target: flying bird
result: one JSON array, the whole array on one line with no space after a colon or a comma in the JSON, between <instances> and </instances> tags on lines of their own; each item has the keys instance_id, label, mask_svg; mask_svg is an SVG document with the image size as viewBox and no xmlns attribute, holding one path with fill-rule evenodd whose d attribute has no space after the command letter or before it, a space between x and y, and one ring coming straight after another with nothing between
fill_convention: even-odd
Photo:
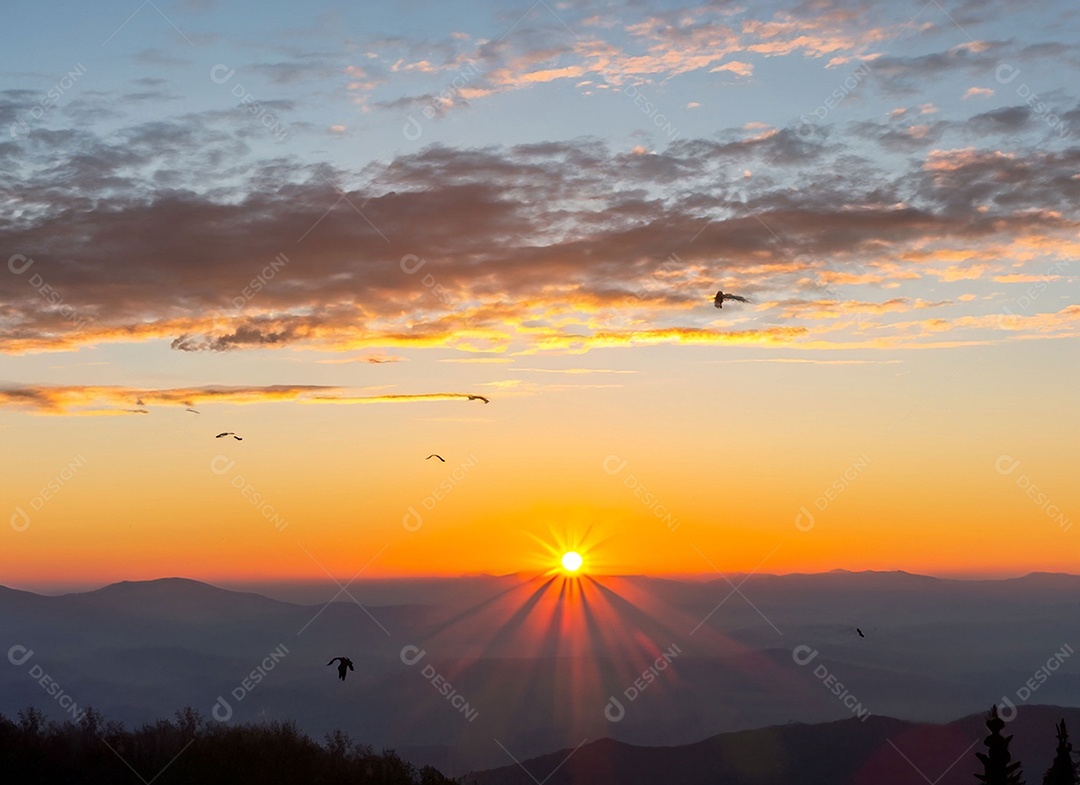
<instances>
[{"instance_id":1,"label":"flying bird","mask_svg":"<svg viewBox=\"0 0 1080 785\"><path fill-rule=\"evenodd\" d=\"M865 638L865 636L861 630L860 628L856 628L856 631L861 638Z\"/></svg>"},{"instance_id":2,"label":"flying bird","mask_svg":"<svg viewBox=\"0 0 1080 785\"><path fill-rule=\"evenodd\" d=\"M189 407L185 409L185 411L193 413L200 414L196 409Z\"/></svg>"},{"instance_id":3,"label":"flying bird","mask_svg":"<svg viewBox=\"0 0 1080 785\"><path fill-rule=\"evenodd\" d=\"M354 670L352 661L346 657L336 657L326 664L327 666L331 665L335 662L339 662L337 667L340 680L344 681L346 678L347 670Z\"/></svg>"},{"instance_id":4,"label":"flying bird","mask_svg":"<svg viewBox=\"0 0 1080 785\"><path fill-rule=\"evenodd\" d=\"M725 300L738 301L736 302L750 303L751 301L744 297L718 291L715 296L714 301L715 308L722 308L722 304Z\"/></svg>"},{"instance_id":5,"label":"flying bird","mask_svg":"<svg viewBox=\"0 0 1080 785\"><path fill-rule=\"evenodd\" d=\"M428 456L425 460L429 460L434 457L434 458L438 458L440 461L445 463L445 459L441 456L437 454L432 454Z\"/></svg>"},{"instance_id":6,"label":"flying bird","mask_svg":"<svg viewBox=\"0 0 1080 785\"><path fill-rule=\"evenodd\" d=\"M145 405L141 397L137 397L136 405L141 407Z\"/></svg>"},{"instance_id":7,"label":"flying bird","mask_svg":"<svg viewBox=\"0 0 1080 785\"><path fill-rule=\"evenodd\" d=\"M215 438L221 438L232 435L235 440L242 440L242 437L237 436L234 432L225 432L217 434Z\"/></svg>"},{"instance_id":8,"label":"flying bird","mask_svg":"<svg viewBox=\"0 0 1080 785\"><path fill-rule=\"evenodd\" d=\"M468 400L482 400L485 404L490 403L490 400L483 396L477 395L468 395Z\"/></svg>"}]
</instances>

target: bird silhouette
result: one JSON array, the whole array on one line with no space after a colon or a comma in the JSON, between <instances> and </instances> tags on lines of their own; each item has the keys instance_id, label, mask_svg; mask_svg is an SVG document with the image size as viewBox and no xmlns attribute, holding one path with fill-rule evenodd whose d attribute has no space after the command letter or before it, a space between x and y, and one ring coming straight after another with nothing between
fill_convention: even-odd
<instances>
[{"instance_id":1,"label":"bird silhouette","mask_svg":"<svg viewBox=\"0 0 1080 785\"><path fill-rule=\"evenodd\" d=\"M865 638L865 636L861 630L860 628L856 628L856 631L861 638Z\"/></svg>"},{"instance_id":2,"label":"bird silhouette","mask_svg":"<svg viewBox=\"0 0 1080 785\"><path fill-rule=\"evenodd\" d=\"M490 400L483 396L477 395L468 395L468 400L482 400L485 404L490 403Z\"/></svg>"},{"instance_id":3,"label":"bird silhouette","mask_svg":"<svg viewBox=\"0 0 1080 785\"><path fill-rule=\"evenodd\" d=\"M343 681L346 680L347 670L354 670L352 661L346 657L336 657L326 664L328 666L339 661L338 668L339 679Z\"/></svg>"},{"instance_id":4,"label":"bird silhouette","mask_svg":"<svg viewBox=\"0 0 1080 785\"><path fill-rule=\"evenodd\" d=\"M736 302L750 303L751 301L744 297L727 293L718 290L713 301L716 308L722 308L722 304L725 300L738 301Z\"/></svg>"},{"instance_id":5,"label":"bird silhouette","mask_svg":"<svg viewBox=\"0 0 1080 785\"><path fill-rule=\"evenodd\" d=\"M200 414L200 412L199 412L193 408L189 407L185 409L185 411L193 413Z\"/></svg>"},{"instance_id":6,"label":"bird silhouette","mask_svg":"<svg viewBox=\"0 0 1080 785\"><path fill-rule=\"evenodd\" d=\"M224 432L219 434L214 438L221 438L232 435L235 440L242 440L242 437L237 436L234 432Z\"/></svg>"},{"instance_id":7,"label":"bird silhouette","mask_svg":"<svg viewBox=\"0 0 1080 785\"><path fill-rule=\"evenodd\" d=\"M425 460L429 460L434 457L434 458L438 458L440 461L445 463L445 459L441 456L437 454L432 454L428 456Z\"/></svg>"},{"instance_id":8,"label":"bird silhouette","mask_svg":"<svg viewBox=\"0 0 1080 785\"><path fill-rule=\"evenodd\" d=\"M141 398L142 397L137 397L136 405L141 407L142 406L146 406Z\"/></svg>"}]
</instances>

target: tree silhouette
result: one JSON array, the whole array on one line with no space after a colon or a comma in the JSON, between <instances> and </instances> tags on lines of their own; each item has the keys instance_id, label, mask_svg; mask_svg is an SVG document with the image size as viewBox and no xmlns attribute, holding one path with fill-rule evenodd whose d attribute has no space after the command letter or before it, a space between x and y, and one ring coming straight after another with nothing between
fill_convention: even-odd
<instances>
[{"instance_id":1,"label":"tree silhouette","mask_svg":"<svg viewBox=\"0 0 1080 785\"><path fill-rule=\"evenodd\" d=\"M1069 740L1065 722L1063 718L1056 726L1058 743L1055 757L1050 767L1045 773L1043 779L1043 785L1080 785L1080 775L1076 764L1072 758L1072 746Z\"/></svg>"},{"instance_id":2,"label":"tree silhouette","mask_svg":"<svg viewBox=\"0 0 1080 785\"><path fill-rule=\"evenodd\" d=\"M76 722L48 722L41 711L32 707L18 713L17 723L0 714L0 782L28 785L50 785L59 781L69 785L144 785L151 775L155 785L182 785L195 782L205 785L233 785L238 782L258 782L264 785L292 785L301 781L326 785L454 785L454 781L429 766L419 769L389 749L376 754L370 746L356 743L340 730L327 735L325 746L317 744L288 721L263 724L209 723L191 706L176 711L174 721L162 720L130 730L88 706Z\"/></svg>"},{"instance_id":3,"label":"tree silhouette","mask_svg":"<svg viewBox=\"0 0 1080 785\"><path fill-rule=\"evenodd\" d=\"M1000 731L1005 727L1005 722L999 718L995 704L985 724L991 732L984 740L984 744L987 748L987 753L975 753L984 766L984 773L975 775L977 779L986 785L1024 785L1020 771L1020 762L1010 763L1011 757L1008 746L1013 736L1001 736Z\"/></svg>"}]
</instances>

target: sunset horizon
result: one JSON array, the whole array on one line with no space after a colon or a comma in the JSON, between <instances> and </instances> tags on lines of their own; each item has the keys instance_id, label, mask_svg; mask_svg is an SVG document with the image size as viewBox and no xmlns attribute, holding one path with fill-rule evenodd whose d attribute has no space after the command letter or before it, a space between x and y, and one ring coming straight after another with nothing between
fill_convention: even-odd
<instances>
[{"instance_id":1,"label":"sunset horizon","mask_svg":"<svg viewBox=\"0 0 1080 785\"><path fill-rule=\"evenodd\" d=\"M1080 729L1080 457L1080 11L1062 0L754 0L744 3L661 0L414 0L393 4L136 0L106 5L12 0L7 8L0 111L0 760L27 783L347 782L386 785L652 785L838 785L987 782L1077 785L1068 731Z\"/></svg>"}]
</instances>

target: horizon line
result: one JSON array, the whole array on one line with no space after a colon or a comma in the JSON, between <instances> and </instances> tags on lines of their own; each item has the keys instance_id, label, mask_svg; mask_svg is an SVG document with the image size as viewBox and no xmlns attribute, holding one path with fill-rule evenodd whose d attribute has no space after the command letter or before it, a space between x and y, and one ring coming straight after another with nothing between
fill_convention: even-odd
<instances>
[{"instance_id":1,"label":"horizon line","mask_svg":"<svg viewBox=\"0 0 1080 785\"><path fill-rule=\"evenodd\" d=\"M722 574L716 572L647 574L639 573L607 573L589 574L573 577L601 579L646 579L700 583L721 580L726 576L739 576L765 578L812 577L842 574L853 575L888 575L892 574L943 581L966 582L986 582L1015 580L1037 575L1048 576L1080 577L1080 573L1058 571L1036 570L1020 573L950 573L935 575L899 569L886 570L834 568L815 572L793 572L783 573L730 571ZM263 577L251 577L239 578L220 576L209 578L196 578L179 575L166 575L161 577L111 580L57 581L46 580L30 582L0 583L0 587L47 596L88 593L123 584L136 584L166 581L188 581L234 592L240 587L271 586L312 586L337 582L335 578ZM444 581L520 578L529 579L547 574L553 571L522 571L506 573L482 573L403 575L359 578L352 581L353 585L394 583L399 584Z\"/></svg>"}]
</instances>

